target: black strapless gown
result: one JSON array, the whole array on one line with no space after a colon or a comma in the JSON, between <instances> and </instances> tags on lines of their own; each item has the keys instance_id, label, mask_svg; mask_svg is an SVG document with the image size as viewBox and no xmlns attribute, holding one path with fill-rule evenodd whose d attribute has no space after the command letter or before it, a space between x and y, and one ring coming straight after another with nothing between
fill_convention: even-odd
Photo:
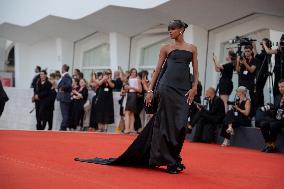
<instances>
[{"instance_id":1,"label":"black strapless gown","mask_svg":"<svg viewBox=\"0 0 284 189\"><path fill-rule=\"evenodd\" d=\"M116 158L90 158L92 159L75 158L76 161L108 165L137 166L142 166L147 167L169 165L176 165L180 160L180 154L186 133L186 129L189 112L189 106L186 102L187 98L185 95L187 91L191 88L190 73L189 65L192 60L192 54L190 51L175 49L168 54L164 67L156 88L159 102L157 113L152 117L143 130L123 154Z\"/></svg>"}]
</instances>

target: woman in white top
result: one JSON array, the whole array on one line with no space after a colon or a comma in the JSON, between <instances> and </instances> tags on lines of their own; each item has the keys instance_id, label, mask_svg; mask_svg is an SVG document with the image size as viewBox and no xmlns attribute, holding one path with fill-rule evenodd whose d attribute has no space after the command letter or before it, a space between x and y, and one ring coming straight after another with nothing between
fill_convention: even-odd
<instances>
[{"instance_id":1,"label":"woman in white top","mask_svg":"<svg viewBox=\"0 0 284 189\"><path fill-rule=\"evenodd\" d=\"M134 68L133 67L130 71L130 75L128 81L128 86L127 84L124 88L128 91L127 95L127 99L125 109L125 128L124 132L125 134L129 134L130 132L135 133L134 124L135 121L134 114L136 111L136 103L137 93L141 93L142 92L141 81L138 77L137 72L138 71Z\"/></svg>"}]
</instances>

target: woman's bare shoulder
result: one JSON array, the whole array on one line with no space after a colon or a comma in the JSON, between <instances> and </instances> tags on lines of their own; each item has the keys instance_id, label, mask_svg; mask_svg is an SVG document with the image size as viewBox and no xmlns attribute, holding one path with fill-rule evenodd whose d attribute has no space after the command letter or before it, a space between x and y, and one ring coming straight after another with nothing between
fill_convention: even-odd
<instances>
[{"instance_id":1,"label":"woman's bare shoulder","mask_svg":"<svg viewBox=\"0 0 284 189\"><path fill-rule=\"evenodd\" d=\"M195 44L186 43L186 45L187 49L191 51L192 52L197 52L197 46L193 45Z\"/></svg>"},{"instance_id":2,"label":"woman's bare shoulder","mask_svg":"<svg viewBox=\"0 0 284 189\"><path fill-rule=\"evenodd\" d=\"M161 51L168 53L172 50L173 46L172 44L162 44L160 50Z\"/></svg>"}]
</instances>

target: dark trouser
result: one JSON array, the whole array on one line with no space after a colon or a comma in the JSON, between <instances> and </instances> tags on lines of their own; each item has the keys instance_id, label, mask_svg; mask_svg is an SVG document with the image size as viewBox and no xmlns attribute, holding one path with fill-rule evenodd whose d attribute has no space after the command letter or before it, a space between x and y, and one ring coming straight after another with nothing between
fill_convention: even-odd
<instances>
[{"instance_id":1,"label":"dark trouser","mask_svg":"<svg viewBox=\"0 0 284 189\"><path fill-rule=\"evenodd\" d=\"M259 106L260 107L264 105L264 95L263 90L267 80L268 76L267 74L261 74L263 75L259 75L257 80L256 87L256 98L255 102L256 108L255 106L256 110Z\"/></svg>"},{"instance_id":2,"label":"dark trouser","mask_svg":"<svg viewBox=\"0 0 284 189\"><path fill-rule=\"evenodd\" d=\"M195 134L193 138L193 141L196 142L206 142L210 143L215 141L216 131L216 124L218 124L218 119L213 115L209 115L206 111L202 110L201 110L194 115L192 121L191 120L191 125L194 127L196 127Z\"/></svg>"},{"instance_id":3,"label":"dark trouser","mask_svg":"<svg viewBox=\"0 0 284 189\"><path fill-rule=\"evenodd\" d=\"M5 101L1 99L0 100L0 118L2 114L3 113L6 101Z\"/></svg>"},{"instance_id":4,"label":"dark trouser","mask_svg":"<svg viewBox=\"0 0 284 189\"><path fill-rule=\"evenodd\" d=\"M280 132L283 127L284 129L284 120L274 120L276 119L269 121L267 120L260 122L259 126L261 130L263 136L266 143L275 142L276 142L278 133Z\"/></svg>"},{"instance_id":5,"label":"dark trouser","mask_svg":"<svg viewBox=\"0 0 284 189\"><path fill-rule=\"evenodd\" d=\"M44 130L46 126L47 122L48 124L48 130L52 130L53 122L53 110L52 110L47 114L49 114L47 120L44 120L42 125L43 129Z\"/></svg>"},{"instance_id":6,"label":"dark trouser","mask_svg":"<svg viewBox=\"0 0 284 189\"><path fill-rule=\"evenodd\" d=\"M37 120L36 126L37 130L42 130L42 126L40 118L40 105L39 101L35 101L35 105L36 117L36 122Z\"/></svg>"},{"instance_id":7,"label":"dark trouser","mask_svg":"<svg viewBox=\"0 0 284 189\"><path fill-rule=\"evenodd\" d=\"M62 131L66 131L69 126L70 112L70 103L64 102L60 102L60 107L62 116L62 120L60 130Z\"/></svg>"},{"instance_id":8,"label":"dark trouser","mask_svg":"<svg viewBox=\"0 0 284 189\"><path fill-rule=\"evenodd\" d=\"M95 96L92 98L91 113L90 118L90 122L89 127L93 128L97 130L98 128L98 124L96 120L96 102L97 96Z\"/></svg>"},{"instance_id":9,"label":"dark trouser","mask_svg":"<svg viewBox=\"0 0 284 189\"><path fill-rule=\"evenodd\" d=\"M216 134L216 125L208 122L208 119L207 121L203 118L201 118L195 126L196 127L195 134L193 138L193 141L196 142L203 142L210 143L215 142Z\"/></svg>"}]
</instances>

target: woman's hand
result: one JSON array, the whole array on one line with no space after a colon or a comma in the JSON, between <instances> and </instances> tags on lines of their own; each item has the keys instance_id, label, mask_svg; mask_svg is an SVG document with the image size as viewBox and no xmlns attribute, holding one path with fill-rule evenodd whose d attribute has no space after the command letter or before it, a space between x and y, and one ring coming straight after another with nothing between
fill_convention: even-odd
<instances>
[{"instance_id":1,"label":"woman's hand","mask_svg":"<svg viewBox=\"0 0 284 189\"><path fill-rule=\"evenodd\" d=\"M191 105L194 99L194 98L197 94L197 87L194 87L188 91L185 95L186 97L187 95L187 102L190 106Z\"/></svg>"},{"instance_id":2,"label":"woman's hand","mask_svg":"<svg viewBox=\"0 0 284 189\"><path fill-rule=\"evenodd\" d=\"M147 94L144 101L147 107L151 106L151 104L153 97L153 92L147 92Z\"/></svg>"}]
</instances>

